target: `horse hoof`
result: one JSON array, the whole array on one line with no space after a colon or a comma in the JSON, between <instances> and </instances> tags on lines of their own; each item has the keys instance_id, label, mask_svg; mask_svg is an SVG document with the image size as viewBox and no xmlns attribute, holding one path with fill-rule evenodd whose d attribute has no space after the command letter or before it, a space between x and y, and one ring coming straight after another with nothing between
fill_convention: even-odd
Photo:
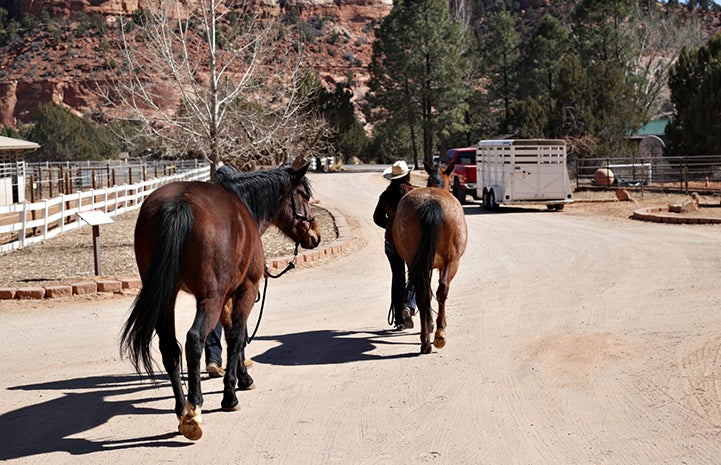
<instances>
[{"instance_id":1,"label":"horse hoof","mask_svg":"<svg viewBox=\"0 0 721 465\"><path fill-rule=\"evenodd\" d=\"M236 411L239 409L238 404L239 406L239 402L237 400L234 402L232 402L226 405L226 403L222 402L221 405L221 409L224 411L229 412Z\"/></svg>"},{"instance_id":2,"label":"horse hoof","mask_svg":"<svg viewBox=\"0 0 721 465\"><path fill-rule=\"evenodd\" d=\"M431 345L430 343L423 343L421 346L421 354L430 354L432 350Z\"/></svg>"},{"instance_id":3,"label":"horse hoof","mask_svg":"<svg viewBox=\"0 0 721 465\"><path fill-rule=\"evenodd\" d=\"M195 441L199 440L202 436L203 433L199 423L197 422L195 418L187 418L182 420L178 427L179 432L185 437L190 440Z\"/></svg>"},{"instance_id":4,"label":"horse hoof","mask_svg":"<svg viewBox=\"0 0 721 465\"><path fill-rule=\"evenodd\" d=\"M438 349L440 349L444 347L446 343L445 337L443 336L436 336L434 340L434 346Z\"/></svg>"},{"instance_id":5,"label":"horse hoof","mask_svg":"<svg viewBox=\"0 0 721 465\"><path fill-rule=\"evenodd\" d=\"M254 381L251 376L247 376L244 378L242 378L238 380L238 389L241 390L249 390L253 389Z\"/></svg>"}]
</instances>

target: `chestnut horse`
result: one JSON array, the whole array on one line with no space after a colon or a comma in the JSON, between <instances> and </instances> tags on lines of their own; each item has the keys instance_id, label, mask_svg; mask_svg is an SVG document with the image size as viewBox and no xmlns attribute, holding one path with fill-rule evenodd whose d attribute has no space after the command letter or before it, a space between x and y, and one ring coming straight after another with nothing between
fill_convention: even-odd
<instances>
[{"instance_id":1,"label":"chestnut horse","mask_svg":"<svg viewBox=\"0 0 721 465\"><path fill-rule=\"evenodd\" d=\"M150 347L153 333L157 333L163 365L170 378L175 400L175 412L179 420L179 431L190 440L202 437L201 420L202 395L200 362L206 338L220 320L224 328L228 351L222 403L223 410L235 410L238 403L234 388L249 389L253 382L242 360L241 351L245 343L247 320L259 291L259 282L265 271L265 259L260 236L272 223L303 248L314 248L320 243L320 232L310 210L311 188L305 176L309 164L296 163L291 167L216 177L216 183L198 182L174 182L161 187L148 196L141 207L135 229L135 254L143 286L132 306L129 317L122 330L121 349L130 359L138 373L143 369L153 378L153 363ZM185 289L196 297L196 313L185 342L188 377L187 403L181 382L181 348L176 338L174 307L179 289Z\"/></svg>"},{"instance_id":2,"label":"chestnut horse","mask_svg":"<svg viewBox=\"0 0 721 465\"><path fill-rule=\"evenodd\" d=\"M431 280L433 269L439 269L439 283L436 294L438 305L437 326L433 343L438 350L445 346L445 330L446 326L445 305L450 283L458 271L459 261L465 250L467 239L467 227L463 209L460 203L448 190L448 175L455 169L452 163L442 173L438 166L424 166L429 175L427 187L414 189L405 195L399 203L393 225L393 240L398 253L408 265L409 271L407 290L414 289L421 322L421 354L431 353L430 333L434 330L431 312L432 289Z\"/></svg>"}]
</instances>

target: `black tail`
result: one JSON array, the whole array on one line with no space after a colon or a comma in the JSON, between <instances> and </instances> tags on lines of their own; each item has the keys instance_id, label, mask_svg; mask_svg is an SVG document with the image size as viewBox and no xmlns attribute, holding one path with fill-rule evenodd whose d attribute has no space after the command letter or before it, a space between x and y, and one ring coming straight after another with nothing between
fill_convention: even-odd
<instances>
[{"instance_id":1,"label":"black tail","mask_svg":"<svg viewBox=\"0 0 721 465\"><path fill-rule=\"evenodd\" d=\"M121 352L127 355L138 373L141 374L141 365L152 378L154 374L150 345L156 326L167 321L174 321L174 318L166 319L167 313L173 311L172 305L178 290L178 283L183 263L184 249L193 228L194 218L190 205L182 201L165 203L159 211L156 218L157 226L157 240L150 267L142 288L132 305L130 314L123 328L121 338ZM174 335L174 329L170 333Z\"/></svg>"},{"instance_id":2,"label":"black tail","mask_svg":"<svg viewBox=\"0 0 721 465\"><path fill-rule=\"evenodd\" d=\"M409 268L408 289L414 288L419 309L424 308L429 308L432 291L431 288L431 279L436 248L436 245L444 216L443 210L438 202L434 200L429 200L421 205L418 209L418 214L421 230L421 236L419 245L417 251Z\"/></svg>"}]
</instances>

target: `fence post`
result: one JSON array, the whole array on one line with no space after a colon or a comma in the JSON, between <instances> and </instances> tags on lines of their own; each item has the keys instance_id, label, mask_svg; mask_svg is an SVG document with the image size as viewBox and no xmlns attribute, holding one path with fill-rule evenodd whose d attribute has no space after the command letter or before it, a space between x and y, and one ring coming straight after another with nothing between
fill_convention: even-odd
<instances>
[{"instance_id":1,"label":"fence post","mask_svg":"<svg viewBox=\"0 0 721 465\"><path fill-rule=\"evenodd\" d=\"M54 197L53 180L53 175L54 169L50 169L48 178L49 186L49 198L53 198Z\"/></svg>"},{"instance_id":2,"label":"fence post","mask_svg":"<svg viewBox=\"0 0 721 465\"><path fill-rule=\"evenodd\" d=\"M64 192L59 194L60 200L60 230L62 234L65 230L65 211L66 207L65 196Z\"/></svg>"},{"instance_id":3,"label":"fence post","mask_svg":"<svg viewBox=\"0 0 721 465\"><path fill-rule=\"evenodd\" d=\"M37 166L37 171L38 177L40 181L39 184L40 192L40 196L42 199L42 168L41 166ZM35 182L33 181L34 177L34 173L32 174L31 175L31 195L34 194L35 186Z\"/></svg>"},{"instance_id":4,"label":"fence post","mask_svg":"<svg viewBox=\"0 0 721 465\"><path fill-rule=\"evenodd\" d=\"M21 230L19 233L19 240L20 248L24 248L25 246L26 231L27 223L27 215L28 203L23 201L22 217L21 222Z\"/></svg>"},{"instance_id":5,"label":"fence post","mask_svg":"<svg viewBox=\"0 0 721 465\"><path fill-rule=\"evenodd\" d=\"M43 240L46 240L48 232L49 226L49 219L48 221L49 215L49 204L48 206L49 201L47 199L43 199L43 231L42 236Z\"/></svg>"}]
</instances>

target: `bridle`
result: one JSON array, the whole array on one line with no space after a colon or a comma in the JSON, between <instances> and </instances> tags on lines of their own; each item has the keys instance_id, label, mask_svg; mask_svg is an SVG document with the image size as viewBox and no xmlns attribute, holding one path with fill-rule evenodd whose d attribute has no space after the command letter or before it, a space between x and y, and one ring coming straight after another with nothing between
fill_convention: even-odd
<instances>
[{"instance_id":1,"label":"bridle","mask_svg":"<svg viewBox=\"0 0 721 465\"><path fill-rule=\"evenodd\" d=\"M254 331L246 341L246 345L250 344L254 338L258 330L262 317L265 303L265 299L267 292L268 278L276 279L279 278L289 271L295 268L299 249L299 241L295 241L294 253L292 259L281 272L274 274L271 273L266 265L264 269L264 285L262 297L260 291L255 302L261 302L258 319ZM308 234L314 222L316 222L315 218L302 215L297 210L293 189L291 187L290 196L293 219L297 219L309 224L303 236L304 237Z\"/></svg>"},{"instance_id":2,"label":"bridle","mask_svg":"<svg viewBox=\"0 0 721 465\"><path fill-rule=\"evenodd\" d=\"M310 229L310 225L316 220L314 218L305 216L298 213L295 200L295 196L292 187L289 196L290 194L292 213L294 219L298 219L309 223L308 231Z\"/></svg>"}]
</instances>

